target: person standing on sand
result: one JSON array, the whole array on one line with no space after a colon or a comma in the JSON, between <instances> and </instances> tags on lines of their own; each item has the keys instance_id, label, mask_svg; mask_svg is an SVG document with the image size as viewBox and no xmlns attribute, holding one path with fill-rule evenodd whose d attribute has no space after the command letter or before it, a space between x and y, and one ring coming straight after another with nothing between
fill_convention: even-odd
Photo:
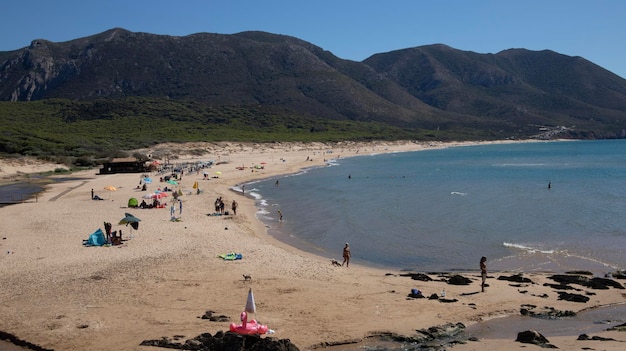
<instances>
[{"instance_id":1,"label":"person standing on sand","mask_svg":"<svg viewBox=\"0 0 626 351\"><path fill-rule=\"evenodd\" d=\"M236 214L238 203L234 200L233 199L231 207L233 214L233 215L237 215Z\"/></svg>"},{"instance_id":2,"label":"person standing on sand","mask_svg":"<svg viewBox=\"0 0 626 351\"><path fill-rule=\"evenodd\" d=\"M487 261L486 257L483 256L480 261L481 276L482 280L481 287L482 292L486 291L485 290L485 284L487 276L486 259Z\"/></svg>"},{"instance_id":3,"label":"person standing on sand","mask_svg":"<svg viewBox=\"0 0 626 351\"><path fill-rule=\"evenodd\" d=\"M343 249L343 260L342 267L345 263L346 267L349 267L349 262L351 255L350 246L349 248L349 243L346 242L346 243Z\"/></svg>"}]
</instances>

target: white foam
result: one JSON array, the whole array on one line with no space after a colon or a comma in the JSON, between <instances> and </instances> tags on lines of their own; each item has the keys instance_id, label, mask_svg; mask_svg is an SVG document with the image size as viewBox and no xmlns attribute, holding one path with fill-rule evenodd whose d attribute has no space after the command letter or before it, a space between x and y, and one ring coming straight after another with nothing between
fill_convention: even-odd
<instances>
[{"instance_id":1,"label":"white foam","mask_svg":"<svg viewBox=\"0 0 626 351\"><path fill-rule=\"evenodd\" d=\"M546 166L549 164L543 163L502 163L500 164L493 164L494 167L541 167Z\"/></svg>"},{"instance_id":2,"label":"white foam","mask_svg":"<svg viewBox=\"0 0 626 351\"><path fill-rule=\"evenodd\" d=\"M543 250L520 244L511 243L505 242L503 242L503 246L507 247L514 248L529 252L530 253L535 253L537 252L545 254L551 254L555 253L555 250Z\"/></svg>"}]
</instances>

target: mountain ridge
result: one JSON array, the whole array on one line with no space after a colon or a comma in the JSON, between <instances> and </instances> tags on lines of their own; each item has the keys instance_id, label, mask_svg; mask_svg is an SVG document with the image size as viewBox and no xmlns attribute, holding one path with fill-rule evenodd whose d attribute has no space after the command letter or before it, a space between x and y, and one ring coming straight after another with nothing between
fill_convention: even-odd
<instances>
[{"instance_id":1,"label":"mountain ridge","mask_svg":"<svg viewBox=\"0 0 626 351\"><path fill-rule=\"evenodd\" d=\"M494 54L485 54L458 50L444 44L433 44L375 54L360 62L342 59L316 45L294 37L257 31L249 31L232 34L197 33L184 36L157 35L114 28L97 34L60 43L37 39L25 48L0 53L0 101L32 101L50 99L82 101L136 97L197 101L210 106L272 106L290 111L295 115L340 121L381 122L397 127L448 130L461 129L492 130L502 137L526 137L536 134L541 127L566 127L560 136L574 138L624 138L626 134L626 80L581 57L563 55L550 50L507 49Z\"/></svg>"}]
</instances>

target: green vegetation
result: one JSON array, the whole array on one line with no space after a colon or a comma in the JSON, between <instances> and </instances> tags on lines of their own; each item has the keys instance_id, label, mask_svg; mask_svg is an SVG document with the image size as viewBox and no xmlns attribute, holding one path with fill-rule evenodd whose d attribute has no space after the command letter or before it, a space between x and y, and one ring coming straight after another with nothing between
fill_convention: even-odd
<instances>
[{"instance_id":1,"label":"green vegetation","mask_svg":"<svg viewBox=\"0 0 626 351\"><path fill-rule=\"evenodd\" d=\"M290 111L274 107L213 107L200 102L132 97L118 100L108 99L89 101L76 101L56 99L27 102L0 102L0 153L7 155L16 154L33 156L83 166L89 166L100 160L120 155L120 151L141 148L165 142L208 142L229 141L252 142L297 141L308 142L329 142L345 140L359 141L400 139L437 140L468 139L487 136L458 133L454 135L448 133L417 129L404 129L379 122L338 121L298 115Z\"/></svg>"}]
</instances>

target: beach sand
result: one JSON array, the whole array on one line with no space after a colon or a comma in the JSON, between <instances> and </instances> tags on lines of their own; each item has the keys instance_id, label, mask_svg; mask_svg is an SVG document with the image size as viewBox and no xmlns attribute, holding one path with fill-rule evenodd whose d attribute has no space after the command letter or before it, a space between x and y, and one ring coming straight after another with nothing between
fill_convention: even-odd
<instances>
[{"instance_id":1,"label":"beach sand","mask_svg":"<svg viewBox=\"0 0 626 351\"><path fill-rule=\"evenodd\" d=\"M330 265L330 259L305 253L273 239L257 217L254 199L231 189L248 181L297 172L303 168L324 165L324 159L448 146L442 143L422 144L408 142L382 143L366 144L347 143L330 145L289 143L257 144L236 143L164 145L140 152L156 154L169 153L171 163L210 159L220 162L206 171L211 175L206 181L201 173L184 173L180 186L184 207L179 222L170 221L171 196L162 199L169 204L162 209L127 209L128 198L140 199L146 193L137 190L141 174L96 175L97 169L75 173L71 177L80 179L50 184L37 200L0 208L0 330L37 345L56 350L155 350L139 344L143 341L178 336L183 340L202 334L228 330L230 322L239 323L239 315L245 306L248 290L253 289L257 310L254 317L276 332L272 337L290 340L303 351L327 342L334 343L358 340L381 331L411 336L418 329L459 322L469 325L480 321L518 313L523 303L576 311L589 307L626 302L623 289L594 290L587 304L558 300L556 290L544 285L550 273L525 273L535 283L520 288L509 282L495 279L506 272L490 272L486 292L480 293L479 252L476 265L463 274L473 282L466 286L450 285L438 280L426 282L412 280L396 271L383 270L351 264L349 268ZM565 350L589 348L608 350L623 350L626 334L615 332L598 333L619 341L576 341L577 336L549 338L551 343ZM118 247L84 247L83 241L106 221L113 223L113 230L123 230L126 241ZM454 346L455 350L505 350L539 347L515 342L511 340L485 340ZM0 162L0 176L7 180L21 172L42 171L46 166ZM239 202L238 215L210 216L216 197L223 197L229 211L232 200ZM453 303L442 303L435 300L406 298L414 287L428 295L445 290L447 299L458 299ZM129 212L141 219L138 231L116 224ZM208 311L231 318L229 322L214 322L199 318ZM225 261L216 256L229 252L242 253L243 260ZM159 175L150 174L155 182L148 186L149 192L169 184L158 182ZM105 200L91 200L91 189ZM196 180L203 192L199 194L191 187ZM338 247L335 259L340 259L342 247ZM245 281L242 274L249 274L253 279ZM263 162L264 169L251 168ZM352 252L356 258L367 253ZM117 191L103 190L113 185Z\"/></svg>"}]
</instances>

